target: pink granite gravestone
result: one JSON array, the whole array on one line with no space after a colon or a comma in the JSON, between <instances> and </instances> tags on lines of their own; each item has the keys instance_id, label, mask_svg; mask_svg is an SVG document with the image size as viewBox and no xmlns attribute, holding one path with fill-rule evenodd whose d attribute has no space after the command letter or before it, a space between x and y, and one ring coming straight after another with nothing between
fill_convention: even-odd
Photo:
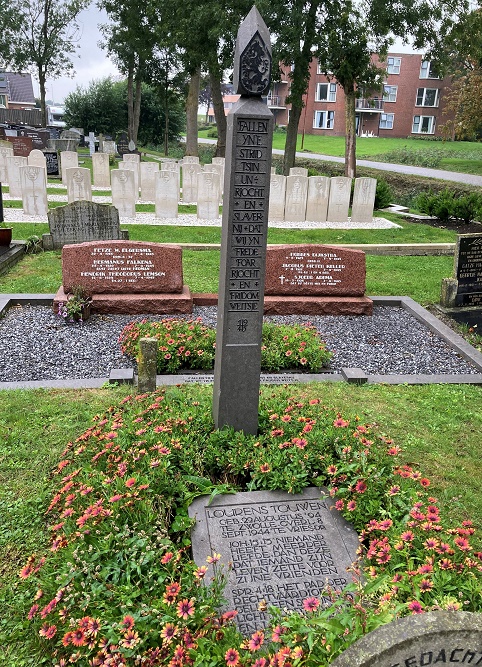
<instances>
[{"instance_id":1,"label":"pink granite gravestone","mask_svg":"<svg viewBox=\"0 0 482 667\"><path fill-rule=\"evenodd\" d=\"M181 246L129 241L99 241L64 246L62 252L62 286L54 299L54 306L76 287L81 285L93 300L93 312L138 314L145 313L170 313L175 314L192 312L192 299L189 288L183 284L182 259L182 250Z\"/></svg>"},{"instance_id":2,"label":"pink granite gravestone","mask_svg":"<svg viewBox=\"0 0 482 667\"><path fill-rule=\"evenodd\" d=\"M365 253L361 251L321 245L297 245L269 246L267 252L264 313L273 315L302 314L358 315L363 314L372 315L372 301L365 296L365 278L366 274ZM247 266L242 270L249 271Z\"/></svg>"}]
</instances>

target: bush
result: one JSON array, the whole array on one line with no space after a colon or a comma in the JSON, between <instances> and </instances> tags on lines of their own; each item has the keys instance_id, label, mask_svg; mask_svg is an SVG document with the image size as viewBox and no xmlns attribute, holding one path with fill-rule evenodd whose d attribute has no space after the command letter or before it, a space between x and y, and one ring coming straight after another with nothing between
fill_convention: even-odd
<instances>
[{"instance_id":1,"label":"bush","mask_svg":"<svg viewBox=\"0 0 482 667\"><path fill-rule=\"evenodd\" d=\"M218 132L217 127L212 127L207 133L207 137L212 138L217 138L218 136Z\"/></svg>"},{"instance_id":2,"label":"bush","mask_svg":"<svg viewBox=\"0 0 482 667\"><path fill-rule=\"evenodd\" d=\"M471 193L457 197L454 191L446 188L442 192L436 193L429 192L420 194L417 198L416 205L421 212L435 217L443 222L447 222L451 219L458 219L468 224L473 220L481 216L482 210L482 196L477 193Z\"/></svg>"},{"instance_id":3,"label":"bush","mask_svg":"<svg viewBox=\"0 0 482 667\"><path fill-rule=\"evenodd\" d=\"M388 183L384 179L377 180L374 209L380 209L388 207L392 203L393 199L393 194L392 189Z\"/></svg>"},{"instance_id":4,"label":"bush","mask_svg":"<svg viewBox=\"0 0 482 667\"><path fill-rule=\"evenodd\" d=\"M183 368L211 370L214 365L216 331L199 320L179 320L171 318L156 322L145 320L138 322L132 322L123 329L119 339L123 353L134 358L138 358L139 348L139 340L144 337L153 337L159 341L157 360L157 373L171 373ZM261 364L262 370L277 371L288 368L300 368L317 372L322 366L327 365L332 355L326 348L314 326L308 325L278 325L265 322L262 333Z\"/></svg>"}]
</instances>

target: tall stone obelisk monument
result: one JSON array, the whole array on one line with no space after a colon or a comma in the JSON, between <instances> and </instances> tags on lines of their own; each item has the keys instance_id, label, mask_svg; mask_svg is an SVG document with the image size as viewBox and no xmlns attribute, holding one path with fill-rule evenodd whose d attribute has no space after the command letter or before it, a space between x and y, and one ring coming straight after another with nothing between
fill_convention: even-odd
<instances>
[{"instance_id":1,"label":"tall stone obelisk monument","mask_svg":"<svg viewBox=\"0 0 482 667\"><path fill-rule=\"evenodd\" d=\"M227 117L228 124L222 229L221 258L214 380L213 411L216 428L229 426L250 434L257 434L258 419L263 311L273 124L273 116L261 97L269 92L271 73L271 50L269 32L257 9L254 5L238 31L235 54L234 79L235 91L242 95Z\"/></svg>"}]
</instances>

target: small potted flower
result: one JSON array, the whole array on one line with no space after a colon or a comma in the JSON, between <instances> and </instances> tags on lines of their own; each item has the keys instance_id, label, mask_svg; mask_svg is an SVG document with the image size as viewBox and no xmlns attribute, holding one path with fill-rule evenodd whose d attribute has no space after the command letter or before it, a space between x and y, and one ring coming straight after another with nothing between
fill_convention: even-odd
<instances>
[{"instance_id":1,"label":"small potted flower","mask_svg":"<svg viewBox=\"0 0 482 667\"><path fill-rule=\"evenodd\" d=\"M66 302L60 302L58 308L58 315L63 318L67 324L75 323L77 322L81 324L90 317L92 298L85 292L84 288L80 286L73 287L72 293L68 293Z\"/></svg>"},{"instance_id":2,"label":"small potted flower","mask_svg":"<svg viewBox=\"0 0 482 667\"><path fill-rule=\"evenodd\" d=\"M12 227L8 227L5 222L0 222L0 247L9 247L12 241Z\"/></svg>"}]
</instances>

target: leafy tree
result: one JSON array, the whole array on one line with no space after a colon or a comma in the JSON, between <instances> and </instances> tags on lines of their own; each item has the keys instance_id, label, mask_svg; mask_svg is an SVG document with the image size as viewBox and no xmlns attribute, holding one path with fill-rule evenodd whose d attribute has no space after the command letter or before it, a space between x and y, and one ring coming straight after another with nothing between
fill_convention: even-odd
<instances>
[{"instance_id":1,"label":"leafy tree","mask_svg":"<svg viewBox=\"0 0 482 667\"><path fill-rule=\"evenodd\" d=\"M39 82L41 111L44 125L48 124L45 100L45 87L47 78L54 79L66 74L73 74L73 66L71 56L76 50L76 42L79 38L77 18L80 12L90 4L90 0L11 0L8 4L8 20L4 25L2 13L2 41L10 46L2 48L2 56L6 65L18 71L27 68L33 72Z\"/></svg>"},{"instance_id":2,"label":"leafy tree","mask_svg":"<svg viewBox=\"0 0 482 667\"><path fill-rule=\"evenodd\" d=\"M399 0L395 3L388 3L384 0L368 0L364 3L356 3L351 0L334 0L329 4L314 0L260 0L258 8L266 20L274 38L274 61L279 60L290 72L291 86L288 101L292 105L287 132L284 162L284 173L289 173L289 168L294 165L298 127L310 76L311 59L317 56L322 71L335 78L343 88L346 96L346 174L354 176L356 142L355 123L355 100L361 88L369 88L376 84L380 71L372 64L371 55L377 54L383 57L392 37L398 36L407 41L411 38L414 48L428 48L437 41L439 35L446 35L456 15L465 12L467 0L441 0L435 4L428 0Z\"/></svg>"},{"instance_id":3,"label":"leafy tree","mask_svg":"<svg viewBox=\"0 0 482 667\"><path fill-rule=\"evenodd\" d=\"M469 140L480 139L482 135L482 10L479 8L462 17L454 26L442 43L433 50L433 55L439 74L452 74L452 89L446 98L447 103L446 112L453 116L442 127L445 137L453 139L465 139Z\"/></svg>"},{"instance_id":4,"label":"leafy tree","mask_svg":"<svg viewBox=\"0 0 482 667\"><path fill-rule=\"evenodd\" d=\"M111 77L100 80L93 81L86 87L79 86L65 98L65 118L68 126L83 127L85 131L115 135L127 127L127 81L114 82ZM138 139L143 144L159 145L164 141L166 131L169 140L178 138L184 127L183 99L179 93L169 89L169 123L165 118L165 96L163 86L142 84L142 90Z\"/></svg>"},{"instance_id":5,"label":"leafy tree","mask_svg":"<svg viewBox=\"0 0 482 667\"><path fill-rule=\"evenodd\" d=\"M124 0L121 4L115 0L99 0L97 4L101 8L105 9L111 22L100 27L105 39L102 45L107 49L108 55L112 58L119 70L127 79L128 137L136 143L139 125L142 82L146 80L146 63L152 56L159 37L157 30L159 26L159 18L156 13L154 3L139 3L135 0Z\"/></svg>"},{"instance_id":6,"label":"leafy tree","mask_svg":"<svg viewBox=\"0 0 482 667\"><path fill-rule=\"evenodd\" d=\"M122 82L115 83L110 76L104 79L91 81L87 87L77 86L75 90L67 95L65 99L65 121L68 127L83 127L85 132L93 131L97 133L101 133L114 135L126 128L127 124L126 83Z\"/></svg>"}]
</instances>

